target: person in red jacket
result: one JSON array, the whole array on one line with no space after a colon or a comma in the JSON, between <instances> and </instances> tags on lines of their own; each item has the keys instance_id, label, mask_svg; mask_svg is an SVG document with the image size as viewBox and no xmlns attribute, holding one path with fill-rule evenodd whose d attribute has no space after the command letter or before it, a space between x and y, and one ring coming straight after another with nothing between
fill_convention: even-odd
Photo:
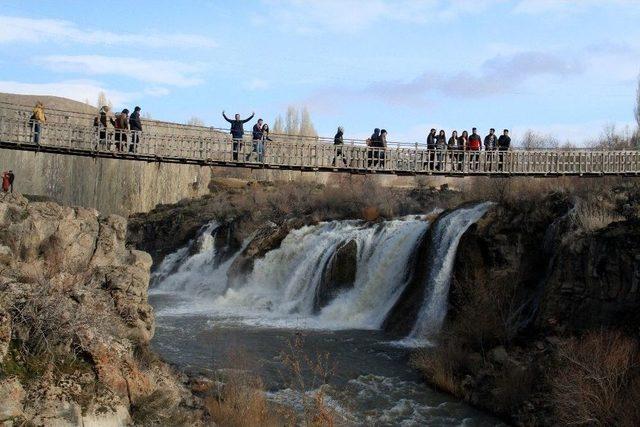
<instances>
[{"instance_id":1,"label":"person in red jacket","mask_svg":"<svg viewBox=\"0 0 640 427\"><path fill-rule=\"evenodd\" d=\"M470 151L476 152L470 154L470 164L472 170L477 170L479 165L479 151L481 151L482 143L482 138L477 133L477 128L474 127L472 130L472 134L469 138L468 146Z\"/></svg>"},{"instance_id":2,"label":"person in red jacket","mask_svg":"<svg viewBox=\"0 0 640 427\"><path fill-rule=\"evenodd\" d=\"M3 192L8 192L10 188L10 182L9 173L7 172L3 172L2 179L2 188Z\"/></svg>"}]
</instances>

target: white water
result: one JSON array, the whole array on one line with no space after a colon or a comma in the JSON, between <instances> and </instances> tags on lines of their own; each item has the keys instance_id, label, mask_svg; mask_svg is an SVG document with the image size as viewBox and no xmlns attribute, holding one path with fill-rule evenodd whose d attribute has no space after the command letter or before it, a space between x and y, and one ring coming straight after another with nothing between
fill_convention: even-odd
<instances>
[{"instance_id":1,"label":"white water","mask_svg":"<svg viewBox=\"0 0 640 427\"><path fill-rule=\"evenodd\" d=\"M337 221L322 223L292 231L282 242L280 247L267 253L262 259L256 260L253 270L244 282L229 289L227 274L229 268L241 250L234 257L219 265L215 264L216 250L213 244L217 224L211 223L200 232L200 252L187 258L188 248L183 248L166 258L154 275L153 293L177 293L185 302L162 310L161 315L193 313L206 313L218 318L254 325L284 327L302 327L314 329L378 329L407 283L407 265L416 246L429 225L424 217L409 217L372 225L358 221ZM314 299L326 265L338 247L352 240L357 243L357 269L354 286L340 294L318 313L314 313Z\"/></svg>"},{"instance_id":2,"label":"white water","mask_svg":"<svg viewBox=\"0 0 640 427\"><path fill-rule=\"evenodd\" d=\"M440 330L447 312L449 291L452 271L458 244L465 231L482 217L492 203L483 203L471 207L458 209L448 214L437 222L436 227L433 231L433 237L429 273L427 278L424 301L415 324L407 340L407 344L423 344Z\"/></svg>"}]
</instances>

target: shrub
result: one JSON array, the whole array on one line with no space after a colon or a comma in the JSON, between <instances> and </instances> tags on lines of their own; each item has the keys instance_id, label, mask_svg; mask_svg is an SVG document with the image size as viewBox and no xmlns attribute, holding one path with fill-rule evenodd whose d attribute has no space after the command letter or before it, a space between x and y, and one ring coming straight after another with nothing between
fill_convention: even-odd
<instances>
[{"instance_id":1,"label":"shrub","mask_svg":"<svg viewBox=\"0 0 640 427\"><path fill-rule=\"evenodd\" d=\"M598 203L592 200L590 201L582 201L578 202L572 214L572 218L575 225L581 230L585 232L593 232L605 228L612 223L615 222L624 220L624 217L616 213L613 206L607 206L602 203Z\"/></svg>"},{"instance_id":2,"label":"shrub","mask_svg":"<svg viewBox=\"0 0 640 427\"><path fill-rule=\"evenodd\" d=\"M463 375L467 367L467 353L460 343L452 339L447 339L435 348L422 349L414 353L411 358L411 365L422 372L434 386L441 390L456 396L461 396L462 392L460 384L459 376Z\"/></svg>"},{"instance_id":3,"label":"shrub","mask_svg":"<svg viewBox=\"0 0 640 427\"><path fill-rule=\"evenodd\" d=\"M627 337L616 331L600 331L589 333L581 339L571 337L559 346L560 367L549 378L552 388L553 402L558 419L564 424L636 426L640 424L640 407L637 402L640 395L640 348L636 339Z\"/></svg>"}]
</instances>

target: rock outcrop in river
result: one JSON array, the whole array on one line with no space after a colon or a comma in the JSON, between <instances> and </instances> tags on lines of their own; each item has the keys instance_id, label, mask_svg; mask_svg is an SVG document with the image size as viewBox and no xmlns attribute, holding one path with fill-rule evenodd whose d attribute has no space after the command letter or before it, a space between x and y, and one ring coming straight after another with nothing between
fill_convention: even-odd
<instances>
[{"instance_id":1,"label":"rock outcrop in river","mask_svg":"<svg viewBox=\"0 0 640 427\"><path fill-rule=\"evenodd\" d=\"M194 402L177 374L153 355L147 346L154 333L154 311L147 302L147 290L152 259L147 253L125 248L126 219L116 216L102 217L93 209L63 207L54 203L30 202L20 194L0 194L0 420L34 425L118 425L134 421L172 424L178 416L185 420L194 413L189 407ZM144 412L150 407L156 408L154 413Z\"/></svg>"}]
</instances>

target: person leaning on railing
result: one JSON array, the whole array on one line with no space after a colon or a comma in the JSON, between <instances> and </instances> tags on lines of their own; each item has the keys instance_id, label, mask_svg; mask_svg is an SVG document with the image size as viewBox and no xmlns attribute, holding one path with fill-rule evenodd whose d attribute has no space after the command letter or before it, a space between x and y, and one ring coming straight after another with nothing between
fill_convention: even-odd
<instances>
[{"instance_id":1,"label":"person leaning on railing","mask_svg":"<svg viewBox=\"0 0 640 427\"><path fill-rule=\"evenodd\" d=\"M38 101L33 109L32 114L30 118L30 125L33 135L33 141L36 145L40 143L40 137L42 129L42 125L46 124L46 118L44 110L44 106L42 102Z\"/></svg>"},{"instance_id":2,"label":"person leaning on railing","mask_svg":"<svg viewBox=\"0 0 640 427\"><path fill-rule=\"evenodd\" d=\"M115 121L112 115L108 106L102 106L99 111L98 115L94 121L94 125L98 128L99 132L99 141L102 146L106 145L107 150L111 150L111 144L112 134L111 130L115 128Z\"/></svg>"},{"instance_id":3,"label":"person leaning on railing","mask_svg":"<svg viewBox=\"0 0 640 427\"><path fill-rule=\"evenodd\" d=\"M116 147L118 151L123 151L127 144L127 133L129 129L129 110L125 108L116 116L115 122L116 136L115 134Z\"/></svg>"}]
</instances>

